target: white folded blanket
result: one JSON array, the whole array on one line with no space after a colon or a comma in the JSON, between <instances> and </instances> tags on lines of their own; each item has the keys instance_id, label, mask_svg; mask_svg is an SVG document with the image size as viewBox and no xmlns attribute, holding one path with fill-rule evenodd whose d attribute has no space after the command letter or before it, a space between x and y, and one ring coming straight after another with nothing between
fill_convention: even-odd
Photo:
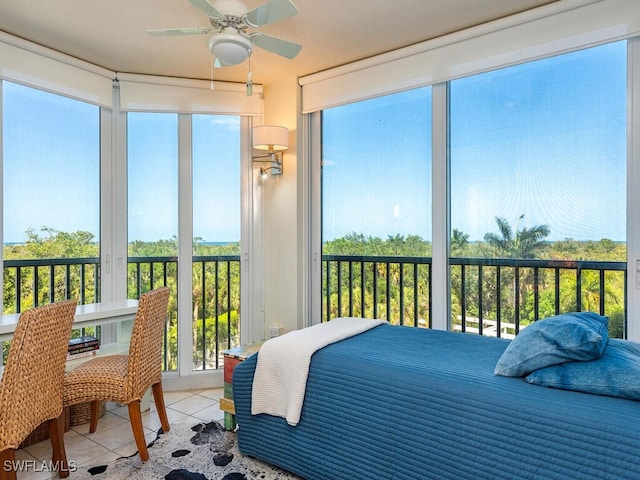
<instances>
[{"instance_id":1,"label":"white folded blanket","mask_svg":"<svg viewBox=\"0 0 640 480\"><path fill-rule=\"evenodd\" d=\"M358 334L387 322L382 320L348 317L340 317L327 322L287 333L287 334L267 340L260 349L253 381L251 414L265 413L285 418L290 425L295 426L299 423L304 398L309 367L313 353L327 345Z\"/></svg>"}]
</instances>

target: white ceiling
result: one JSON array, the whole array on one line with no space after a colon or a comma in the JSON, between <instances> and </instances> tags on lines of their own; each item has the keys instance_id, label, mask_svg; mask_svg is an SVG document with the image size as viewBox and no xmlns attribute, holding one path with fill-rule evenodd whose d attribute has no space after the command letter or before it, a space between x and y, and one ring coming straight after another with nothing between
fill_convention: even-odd
<instances>
[{"instance_id":1,"label":"white ceiling","mask_svg":"<svg viewBox=\"0 0 640 480\"><path fill-rule=\"evenodd\" d=\"M207 17L185 0L0 0L0 30L114 71L202 79L210 79L210 59L206 35L175 37L153 37L146 33L147 29L201 26L210 27ZM263 32L301 44L304 48L294 60L288 60L258 48L251 57L252 76L255 83L267 84L284 75L294 78L375 55L523 11L561 0L293 0L301 12L297 16L260 28ZM238 66L215 69L215 80L246 82L248 66L246 62ZM244 0L249 10L263 4L266 0Z\"/></svg>"}]
</instances>

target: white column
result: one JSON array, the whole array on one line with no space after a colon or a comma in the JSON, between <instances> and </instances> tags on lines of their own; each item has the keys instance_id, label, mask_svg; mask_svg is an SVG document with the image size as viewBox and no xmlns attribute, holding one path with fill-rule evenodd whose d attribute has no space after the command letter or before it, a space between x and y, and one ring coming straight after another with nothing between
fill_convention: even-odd
<instances>
[{"instance_id":1,"label":"white column","mask_svg":"<svg viewBox=\"0 0 640 480\"><path fill-rule=\"evenodd\" d=\"M447 135L448 115L448 89L447 84L442 83L432 86L432 231L432 273L431 277L432 287L432 329L447 330L449 327L450 311L449 278L449 266L448 262L449 250L449 188Z\"/></svg>"}]
</instances>

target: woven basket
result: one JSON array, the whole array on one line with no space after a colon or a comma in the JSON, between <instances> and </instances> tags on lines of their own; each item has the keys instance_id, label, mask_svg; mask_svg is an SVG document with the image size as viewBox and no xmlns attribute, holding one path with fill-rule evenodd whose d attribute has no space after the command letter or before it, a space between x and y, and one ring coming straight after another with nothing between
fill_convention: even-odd
<instances>
[{"instance_id":1,"label":"woven basket","mask_svg":"<svg viewBox=\"0 0 640 480\"><path fill-rule=\"evenodd\" d=\"M91 417L90 407L90 403L84 403L70 406L69 409L70 425L73 426L84 424L89 422ZM106 401L99 401L98 410L98 419L105 415L106 411Z\"/></svg>"}]
</instances>

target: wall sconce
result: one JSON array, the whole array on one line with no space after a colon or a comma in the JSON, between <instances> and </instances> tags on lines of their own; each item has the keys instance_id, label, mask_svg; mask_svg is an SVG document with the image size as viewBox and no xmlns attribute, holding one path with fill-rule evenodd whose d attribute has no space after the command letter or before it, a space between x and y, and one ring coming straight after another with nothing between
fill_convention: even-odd
<instances>
[{"instance_id":1,"label":"wall sconce","mask_svg":"<svg viewBox=\"0 0 640 480\"><path fill-rule=\"evenodd\" d=\"M288 149L288 128L280 126L265 125L259 126L253 128L253 149L262 150L268 152L264 155L252 156L253 162L261 163L270 163L269 167L260 168L260 178L265 181L269 175L281 175L283 172L283 151Z\"/></svg>"}]
</instances>

